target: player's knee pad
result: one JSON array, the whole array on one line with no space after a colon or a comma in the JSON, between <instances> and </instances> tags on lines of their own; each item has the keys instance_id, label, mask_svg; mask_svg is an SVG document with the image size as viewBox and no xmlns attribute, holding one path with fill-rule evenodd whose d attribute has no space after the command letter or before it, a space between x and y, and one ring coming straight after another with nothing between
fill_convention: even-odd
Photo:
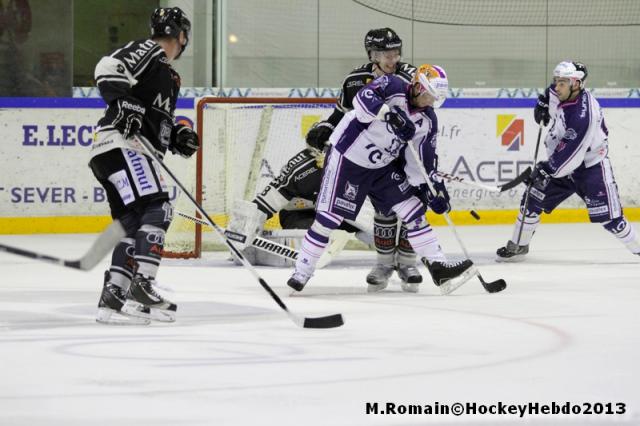
<instances>
[{"instance_id":1,"label":"player's knee pad","mask_svg":"<svg viewBox=\"0 0 640 426\"><path fill-rule=\"evenodd\" d=\"M602 223L605 229L615 235L623 234L628 228L628 223L623 215L619 217L614 219L610 221L604 222Z\"/></svg>"},{"instance_id":2,"label":"player's knee pad","mask_svg":"<svg viewBox=\"0 0 640 426\"><path fill-rule=\"evenodd\" d=\"M329 230L329 231L337 229L342 223L344 219L343 217L330 212L322 211L317 211L316 213L314 222L311 228L317 227L317 229L322 230L323 227ZM328 232L326 235L328 236Z\"/></svg>"},{"instance_id":3,"label":"player's knee pad","mask_svg":"<svg viewBox=\"0 0 640 426\"><path fill-rule=\"evenodd\" d=\"M419 215L409 222L403 223L403 228L405 228L404 235L406 239L406 233L412 231L418 230L428 226L423 209L423 214Z\"/></svg>"},{"instance_id":4,"label":"player's knee pad","mask_svg":"<svg viewBox=\"0 0 640 426\"><path fill-rule=\"evenodd\" d=\"M398 216L402 221L408 224L413 221L420 218L424 218L426 211L423 203L419 198L415 196L411 196L410 198L397 204L392 207L392 209Z\"/></svg>"},{"instance_id":5,"label":"player's knee pad","mask_svg":"<svg viewBox=\"0 0 640 426\"><path fill-rule=\"evenodd\" d=\"M326 226L320 222L316 219L310 228L310 232L311 231L328 239L330 234L333 230L337 228L337 226L334 228Z\"/></svg>"},{"instance_id":6,"label":"player's knee pad","mask_svg":"<svg viewBox=\"0 0 640 426\"><path fill-rule=\"evenodd\" d=\"M156 202L149 205L142 214L140 218L140 223L141 227L147 225L161 229L166 231L169 227L173 218L173 209L170 203L165 201L159 201L161 202Z\"/></svg>"},{"instance_id":7,"label":"player's knee pad","mask_svg":"<svg viewBox=\"0 0 640 426\"><path fill-rule=\"evenodd\" d=\"M130 211L118 218L118 219L123 227L125 234L127 238L135 238L136 233L140 226L140 217L138 213L134 211Z\"/></svg>"}]
</instances>

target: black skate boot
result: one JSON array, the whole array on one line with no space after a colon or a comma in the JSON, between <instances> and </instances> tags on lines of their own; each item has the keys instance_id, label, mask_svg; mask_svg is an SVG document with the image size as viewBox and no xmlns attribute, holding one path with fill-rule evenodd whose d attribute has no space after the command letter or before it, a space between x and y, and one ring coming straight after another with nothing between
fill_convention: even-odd
<instances>
[{"instance_id":1,"label":"black skate boot","mask_svg":"<svg viewBox=\"0 0 640 426\"><path fill-rule=\"evenodd\" d=\"M133 316L122 311L123 306L126 300L126 295L124 290L116 284L110 282L111 276L109 271L105 271L104 283L98 306L98 310L96 318L97 322L106 324L137 325L144 325L149 324L149 320L136 315ZM141 306L141 315L148 315L150 311L148 307Z\"/></svg>"},{"instance_id":2,"label":"black skate boot","mask_svg":"<svg viewBox=\"0 0 640 426\"><path fill-rule=\"evenodd\" d=\"M525 256L529 250L529 246L527 245L520 246L509 240L505 246L498 249L496 253L497 254L496 259L497 262L516 262L523 261Z\"/></svg>"},{"instance_id":3,"label":"black skate boot","mask_svg":"<svg viewBox=\"0 0 640 426\"><path fill-rule=\"evenodd\" d=\"M418 270L415 265L410 265L402 264L398 263L397 268L397 273L401 281L401 287L403 291L408 292L414 293L418 292L419 285L423 280L422 276Z\"/></svg>"},{"instance_id":4,"label":"black skate boot","mask_svg":"<svg viewBox=\"0 0 640 426\"><path fill-rule=\"evenodd\" d=\"M146 318L164 322L174 322L176 317L177 305L161 296L156 290L153 285L156 280L139 274L135 274L127 294L127 299L122 310L129 313L132 308L137 309L141 305L150 308L150 313Z\"/></svg>"},{"instance_id":5,"label":"black skate boot","mask_svg":"<svg viewBox=\"0 0 640 426\"><path fill-rule=\"evenodd\" d=\"M296 270L287 282L287 285L294 290L298 292L302 291L306 284L312 276Z\"/></svg>"},{"instance_id":6,"label":"black skate boot","mask_svg":"<svg viewBox=\"0 0 640 426\"><path fill-rule=\"evenodd\" d=\"M389 280L395 269L393 265L379 264L375 265L369 273L366 278L368 284L367 292L371 293L380 291L385 289L388 285Z\"/></svg>"},{"instance_id":7,"label":"black skate boot","mask_svg":"<svg viewBox=\"0 0 640 426\"><path fill-rule=\"evenodd\" d=\"M475 275L476 271L471 260L467 259L460 261L444 262L438 261L430 262L425 258L421 259L429 271L435 284L439 287L442 294L449 294L458 288Z\"/></svg>"}]
</instances>

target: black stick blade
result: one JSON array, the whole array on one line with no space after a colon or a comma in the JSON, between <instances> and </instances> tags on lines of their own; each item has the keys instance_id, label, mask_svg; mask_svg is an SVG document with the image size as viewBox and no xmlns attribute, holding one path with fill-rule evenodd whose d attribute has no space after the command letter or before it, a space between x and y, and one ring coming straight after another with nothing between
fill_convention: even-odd
<instances>
[{"instance_id":1,"label":"black stick blade","mask_svg":"<svg viewBox=\"0 0 640 426\"><path fill-rule=\"evenodd\" d=\"M483 280L481 280L483 286L485 290L489 293L495 293L500 292L506 289L507 285L506 281L503 279L499 279L491 282L486 282Z\"/></svg>"},{"instance_id":2,"label":"black stick blade","mask_svg":"<svg viewBox=\"0 0 640 426\"><path fill-rule=\"evenodd\" d=\"M511 189L517 186L521 183L528 179L532 171L531 167L526 168L521 174L511 181L506 183L506 184L499 186L500 190L500 192L503 192Z\"/></svg>"},{"instance_id":3,"label":"black stick blade","mask_svg":"<svg viewBox=\"0 0 640 426\"><path fill-rule=\"evenodd\" d=\"M305 317L303 327L306 328L324 329L329 328L334 328L342 326L344 324L344 320L341 314L335 314L331 315L322 317L312 318Z\"/></svg>"}]
</instances>

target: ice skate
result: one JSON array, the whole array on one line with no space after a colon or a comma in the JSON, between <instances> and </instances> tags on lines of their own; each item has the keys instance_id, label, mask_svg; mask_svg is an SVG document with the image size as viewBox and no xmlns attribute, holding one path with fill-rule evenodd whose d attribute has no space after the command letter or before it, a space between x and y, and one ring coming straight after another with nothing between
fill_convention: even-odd
<instances>
[{"instance_id":1,"label":"ice skate","mask_svg":"<svg viewBox=\"0 0 640 426\"><path fill-rule=\"evenodd\" d=\"M520 246L509 240L505 246L498 249L496 253L497 254L496 259L497 262L519 262L524 260L524 256L528 253L529 249L529 245Z\"/></svg>"},{"instance_id":2,"label":"ice skate","mask_svg":"<svg viewBox=\"0 0 640 426\"><path fill-rule=\"evenodd\" d=\"M128 325L147 325L150 321L137 315L133 316L121 310L126 300L126 295L124 290L110 281L110 275L109 271L105 271L105 277L102 291L98 305L98 310L96 318L97 322L105 324ZM149 308L142 306L143 313L149 315Z\"/></svg>"},{"instance_id":3,"label":"ice skate","mask_svg":"<svg viewBox=\"0 0 640 426\"><path fill-rule=\"evenodd\" d=\"M423 280L422 276L416 267L413 265L397 264L397 273L401 281L401 287L403 291L413 293L418 293L419 285Z\"/></svg>"},{"instance_id":4,"label":"ice skate","mask_svg":"<svg viewBox=\"0 0 640 426\"><path fill-rule=\"evenodd\" d=\"M441 294L449 294L461 286L476 274L476 271L471 260L467 259L461 261L447 262L436 261L430 262L425 258L421 259L429 271L435 284L440 288Z\"/></svg>"},{"instance_id":5,"label":"ice skate","mask_svg":"<svg viewBox=\"0 0 640 426\"><path fill-rule=\"evenodd\" d=\"M393 265L376 264L367 276L366 279L367 283L369 284L367 290L369 293L382 291L388 286L388 282L395 269Z\"/></svg>"},{"instance_id":6,"label":"ice skate","mask_svg":"<svg viewBox=\"0 0 640 426\"><path fill-rule=\"evenodd\" d=\"M177 305L161 296L154 287L155 280L138 274L133 277L131 285L127 294L127 299L122 310L132 315L136 315L144 318L151 319L163 322L174 322L176 317ZM145 313L140 311L141 306L149 308L151 312Z\"/></svg>"},{"instance_id":7,"label":"ice skate","mask_svg":"<svg viewBox=\"0 0 640 426\"><path fill-rule=\"evenodd\" d=\"M287 282L287 285L297 292L301 292L311 277L311 275L306 274L302 272L296 271L292 275Z\"/></svg>"}]
</instances>

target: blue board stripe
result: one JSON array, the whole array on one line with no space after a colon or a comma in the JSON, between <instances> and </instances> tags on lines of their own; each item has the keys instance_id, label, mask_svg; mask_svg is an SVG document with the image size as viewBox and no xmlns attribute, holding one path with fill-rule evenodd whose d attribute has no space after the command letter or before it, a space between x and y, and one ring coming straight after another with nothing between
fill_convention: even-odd
<instances>
[{"instance_id":1,"label":"blue board stripe","mask_svg":"<svg viewBox=\"0 0 640 426\"><path fill-rule=\"evenodd\" d=\"M0 97L0 108L104 108L105 105L101 98L42 98L20 97ZM535 99L511 98L449 98L444 103L443 108L533 108L535 104ZM600 105L605 108L640 108L640 98L599 98ZM177 102L177 108L192 109L194 106L194 98L180 98ZM332 101L328 97L328 102Z\"/></svg>"}]
</instances>

